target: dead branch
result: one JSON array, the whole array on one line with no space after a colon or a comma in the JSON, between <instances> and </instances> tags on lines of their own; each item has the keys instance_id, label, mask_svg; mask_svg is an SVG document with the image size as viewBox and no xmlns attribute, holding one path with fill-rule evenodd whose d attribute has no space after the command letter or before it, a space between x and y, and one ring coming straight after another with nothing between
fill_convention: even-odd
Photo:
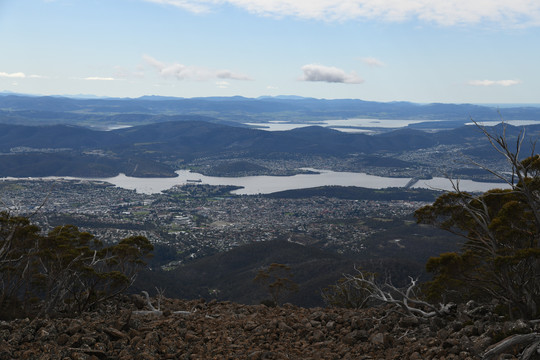
<instances>
[{"instance_id":1,"label":"dead branch","mask_svg":"<svg viewBox=\"0 0 540 360\"><path fill-rule=\"evenodd\" d=\"M537 348L540 343L540 333L529 333L531 334L519 335L514 335L507 338L490 347L488 351L483 355L483 360L489 360L503 353L507 350L513 347L518 346L524 346L529 345L520 358L520 360L528 360L535 353Z\"/></svg>"},{"instance_id":2,"label":"dead branch","mask_svg":"<svg viewBox=\"0 0 540 360\"><path fill-rule=\"evenodd\" d=\"M410 284L404 290L398 288L387 282L380 284L377 283L373 274L367 275L357 269L354 269L358 272L354 275L345 275L345 278L355 286L360 286L368 292L370 298L374 299L387 304L392 304L397 306L408 315L419 318L429 318L437 316L444 316L450 314L455 307L454 303L441 304L437 307L427 302L418 299L415 294L415 290L417 286L417 279L410 278ZM428 309L427 311L422 309Z\"/></svg>"}]
</instances>

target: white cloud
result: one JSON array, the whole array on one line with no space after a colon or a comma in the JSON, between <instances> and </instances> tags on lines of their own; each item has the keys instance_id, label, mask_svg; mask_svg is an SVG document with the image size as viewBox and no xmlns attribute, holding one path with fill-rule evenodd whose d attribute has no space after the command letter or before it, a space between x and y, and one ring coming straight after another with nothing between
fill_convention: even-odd
<instances>
[{"instance_id":1,"label":"white cloud","mask_svg":"<svg viewBox=\"0 0 540 360\"><path fill-rule=\"evenodd\" d=\"M496 22L498 25L509 24L524 26L540 26L540 2L536 0L372 0L223 0L144 0L150 2L175 6L196 13L206 12L220 5L233 5L259 15L280 17L285 16L331 21L339 21L355 19L382 19L388 21L402 21L416 19L445 25L468 24L475 24L484 21Z\"/></svg>"},{"instance_id":2,"label":"white cloud","mask_svg":"<svg viewBox=\"0 0 540 360\"><path fill-rule=\"evenodd\" d=\"M252 80L249 76L227 70L215 70L194 66L188 66L178 63L170 64L166 64L148 55L144 55L143 58L146 63L158 71L161 76L166 78L173 77L179 80L184 80L189 79L202 81L216 78L221 79L244 80Z\"/></svg>"},{"instance_id":3,"label":"white cloud","mask_svg":"<svg viewBox=\"0 0 540 360\"><path fill-rule=\"evenodd\" d=\"M363 63L371 67L382 67L386 65L381 61L375 58L371 57L367 57L361 59Z\"/></svg>"},{"instance_id":4,"label":"white cloud","mask_svg":"<svg viewBox=\"0 0 540 360\"><path fill-rule=\"evenodd\" d=\"M113 81L117 79L110 77L85 77L87 78L83 78L83 80L96 81Z\"/></svg>"},{"instance_id":5,"label":"white cloud","mask_svg":"<svg viewBox=\"0 0 540 360\"><path fill-rule=\"evenodd\" d=\"M468 84L474 86L504 86L504 87L516 85L521 83L521 81L519 80L472 80L474 81L469 81Z\"/></svg>"},{"instance_id":6,"label":"white cloud","mask_svg":"<svg viewBox=\"0 0 540 360\"><path fill-rule=\"evenodd\" d=\"M247 76L242 74L234 73L228 70L221 70L216 72L216 77L219 78L224 79L243 80L252 80L251 78Z\"/></svg>"},{"instance_id":7,"label":"white cloud","mask_svg":"<svg viewBox=\"0 0 540 360\"><path fill-rule=\"evenodd\" d=\"M229 82L225 81L220 81L216 82L217 87L220 88L224 89L229 88L227 87L231 84Z\"/></svg>"},{"instance_id":8,"label":"white cloud","mask_svg":"<svg viewBox=\"0 0 540 360\"><path fill-rule=\"evenodd\" d=\"M26 76L25 74L21 72L13 73L0 72L0 77L3 78L26 78Z\"/></svg>"},{"instance_id":9,"label":"white cloud","mask_svg":"<svg viewBox=\"0 0 540 360\"><path fill-rule=\"evenodd\" d=\"M204 1L196 0L146 0L144 1L155 3L175 6L186 10L192 12L196 13L200 13L209 11L209 7L204 3L209 1L202 0Z\"/></svg>"},{"instance_id":10,"label":"white cloud","mask_svg":"<svg viewBox=\"0 0 540 360\"><path fill-rule=\"evenodd\" d=\"M45 79L49 77L34 74L30 75L26 75L25 73L21 72L12 73L0 72L0 78L14 78L23 79L27 78L36 79Z\"/></svg>"},{"instance_id":11,"label":"white cloud","mask_svg":"<svg viewBox=\"0 0 540 360\"><path fill-rule=\"evenodd\" d=\"M307 64L302 67L303 75L299 80L308 81L316 81L334 83L359 84L365 81L357 75L355 72L347 73L345 71L335 67L331 67L315 64Z\"/></svg>"}]
</instances>

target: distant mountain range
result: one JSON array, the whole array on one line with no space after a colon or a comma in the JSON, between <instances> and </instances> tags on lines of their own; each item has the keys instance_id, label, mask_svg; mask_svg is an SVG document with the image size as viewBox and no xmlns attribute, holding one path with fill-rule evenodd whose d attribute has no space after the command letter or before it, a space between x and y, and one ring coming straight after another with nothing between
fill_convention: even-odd
<instances>
[{"instance_id":1,"label":"distant mountain range","mask_svg":"<svg viewBox=\"0 0 540 360\"><path fill-rule=\"evenodd\" d=\"M463 124L472 118L479 121L496 120L503 118L507 120L540 119L540 106L522 106L498 108L493 106L486 106L467 104L419 104L408 102L374 102L355 99L342 99L330 100L289 96L247 98L238 96L230 97L181 98L154 96L145 96L138 98L75 98L55 96L32 96L8 93L1 93L0 98L0 122L14 124L38 124L65 123L96 127L118 123L136 125L173 120L168 116L187 115L199 115L212 117L217 121L224 121L237 123L252 122L264 122L273 120L303 122L337 119L360 118L390 119L440 120L451 121Z\"/></svg>"}]
</instances>

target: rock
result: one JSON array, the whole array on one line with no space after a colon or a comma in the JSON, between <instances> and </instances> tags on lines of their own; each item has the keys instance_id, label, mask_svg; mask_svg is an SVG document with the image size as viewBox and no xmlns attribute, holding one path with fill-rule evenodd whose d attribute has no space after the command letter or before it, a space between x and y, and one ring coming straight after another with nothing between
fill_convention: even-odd
<instances>
[{"instance_id":1,"label":"rock","mask_svg":"<svg viewBox=\"0 0 540 360\"><path fill-rule=\"evenodd\" d=\"M8 322L6 321L0 321L0 330L13 330L13 326Z\"/></svg>"},{"instance_id":2,"label":"rock","mask_svg":"<svg viewBox=\"0 0 540 360\"><path fill-rule=\"evenodd\" d=\"M531 332L532 330L531 326L530 326L522 320L521 319L514 321L505 321L502 327L502 331L506 334L510 335L515 334L523 334Z\"/></svg>"},{"instance_id":3,"label":"rock","mask_svg":"<svg viewBox=\"0 0 540 360\"><path fill-rule=\"evenodd\" d=\"M315 342L321 342L325 337L325 335L319 330L315 330L312 338L314 343Z\"/></svg>"},{"instance_id":4,"label":"rock","mask_svg":"<svg viewBox=\"0 0 540 360\"><path fill-rule=\"evenodd\" d=\"M384 347L388 347L391 341L391 337L388 334L384 333L374 333L369 339L371 343L375 345L379 345Z\"/></svg>"},{"instance_id":5,"label":"rock","mask_svg":"<svg viewBox=\"0 0 540 360\"><path fill-rule=\"evenodd\" d=\"M404 317L399 320L399 325L403 327L414 327L418 326L419 322L420 322L419 319L413 316L406 316L408 317Z\"/></svg>"},{"instance_id":6,"label":"rock","mask_svg":"<svg viewBox=\"0 0 540 360\"><path fill-rule=\"evenodd\" d=\"M111 311L87 313L81 318L38 319L32 323L28 320L0 321L0 360L21 358L76 359L96 360L105 359L341 359L347 360L370 359L442 359L479 360L495 336L500 336L505 331L527 331L529 324L521 321L502 322L488 312L484 316L463 322L460 312L467 308L463 305L458 313L444 318L432 318L427 322L391 312L389 308L384 306L359 310L341 309L304 309L290 305L279 307L254 306L215 301L207 302L164 299L162 305L171 311L170 316L130 315L135 308L132 303L125 307L111 307ZM189 317L174 312L190 308Z\"/></svg>"},{"instance_id":7,"label":"rock","mask_svg":"<svg viewBox=\"0 0 540 360\"><path fill-rule=\"evenodd\" d=\"M65 345L70 340L70 336L68 334L64 333L58 336L56 340L57 344L61 345Z\"/></svg>"},{"instance_id":8,"label":"rock","mask_svg":"<svg viewBox=\"0 0 540 360\"><path fill-rule=\"evenodd\" d=\"M479 331L477 327L473 325L468 325L464 327L462 331L466 336L477 336L479 335Z\"/></svg>"},{"instance_id":9,"label":"rock","mask_svg":"<svg viewBox=\"0 0 540 360\"><path fill-rule=\"evenodd\" d=\"M119 330L116 329L111 327L108 327L103 330L103 331L113 339L113 340L125 338L127 337L127 335Z\"/></svg>"},{"instance_id":10,"label":"rock","mask_svg":"<svg viewBox=\"0 0 540 360\"><path fill-rule=\"evenodd\" d=\"M76 321L74 321L66 331L67 334L72 335L73 335L81 331L82 330L82 326L80 322Z\"/></svg>"},{"instance_id":11,"label":"rock","mask_svg":"<svg viewBox=\"0 0 540 360\"><path fill-rule=\"evenodd\" d=\"M283 322L279 322L278 325L278 329L282 332L290 332L290 333L294 332L294 330L286 324Z\"/></svg>"},{"instance_id":12,"label":"rock","mask_svg":"<svg viewBox=\"0 0 540 360\"><path fill-rule=\"evenodd\" d=\"M452 321L451 324L450 324L454 332L456 332L460 331L463 327L463 323L460 321Z\"/></svg>"},{"instance_id":13,"label":"rock","mask_svg":"<svg viewBox=\"0 0 540 360\"><path fill-rule=\"evenodd\" d=\"M346 344L349 345L353 345L359 340L361 336L358 330L354 330L343 337L342 341Z\"/></svg>"},{"instance_id":14,"label":"rock","mask_svg":"<svg viewBox=\"0 0 540 360\"><path fill-rule=\"evenodd\" d=\"M443 328L437 332L437 338L444 341L445 340L449 337L450 333L451 332L447 329L445 329Z\"/></svg>"},{"instance_id":15,"label":"rock","mask_svg":"<svg viewBox=\"0 0 540 360\"><path fill-rule=\"evenodd\" d=\"M493 344L493 340L490 336L482 335L474 340L473 344L473 348L472 350L475 354L479 356L492 344Z\"/></svg>"},{"instance_id":16,"label":"rock","mask_svg":"<svg viewBox=\"0 0 540 360\"><path fill-rule=\"evenodd\" d=\"M446 324L446 323L442 318L438 317L431 317L429 321L431 329L434 331L436 331L439 329L443 328Z\"/></svg>"}]
</instances>

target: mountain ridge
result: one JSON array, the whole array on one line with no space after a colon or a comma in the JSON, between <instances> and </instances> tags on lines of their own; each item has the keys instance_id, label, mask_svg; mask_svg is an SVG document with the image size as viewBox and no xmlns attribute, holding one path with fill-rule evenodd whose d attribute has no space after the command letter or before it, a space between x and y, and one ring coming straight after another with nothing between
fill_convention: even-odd
<instances>
[{"instance_id":1,"label":"mountain ridge","mask_svg":"<svg viewBox=\"0 0 540 360\"><path fill-rule=\"evenodd\" d=\"M422 104L404 101L387 102L367 101L359 99L322 99L288 96L250 98L242 97L207 97L185 98L154 96L144 96L137 98L80 98L57 96L32 96L21 94L9 93L0 95L0 110L18 111L26 110L62 112L93 114L108 114L129 113L182 115L193 114L214 114L221 118L238 122L242 120L241 116L253 119L273 120L266 115L273 114L282 118L296 114L295 118L312 120L317 119L366 117L371 118L402 119L458 120L465 121L471 118L482 120L498 119L502 115L506 120L521 119L540 119L540 108L532 106L516 106L500 109L496 106L469 104L436 103Z\"/></svg>"},{"instance_id":2,"label":"mountain ridge","mask_svg":"<svg viewBox=\"0 0 540 360\"><path fill-rule=\"evenodd\" d=\"M430 133L413 129L401 129L377 135L368 135L360 133L345 133L322 127L314 126L279 132L271 132L204 121L187 116L183 121L160 122L107 131L99 131L72 125L29 126L0 124L0 176L45 176L51 175L64 176L95 176L95 173L84 174L84 163L90 161L97 162L101 159L105 163L103 173L113 176L121 172L138 176L175 176L179 159L186 163L199 158L218 156L282 159L293 157L362 157L433 148L440 145L449 145L470 148L484 147L482 130L470 126ZM64 161L70 157L82 162L77 171L70 172L69 167L62 166L62 172L54 171L59 165L50 166L51 171L47 173L47 164ZM507 126L506 133L509 138L518 136L522 128ZM537 133L540 126L531 126L532 134ZM126 169L126 164L134 164L132 170L136 168L138 173L130 170L131 166ZM43 169L38 175L35 168Z\"/></svg>"}]
</instances>

